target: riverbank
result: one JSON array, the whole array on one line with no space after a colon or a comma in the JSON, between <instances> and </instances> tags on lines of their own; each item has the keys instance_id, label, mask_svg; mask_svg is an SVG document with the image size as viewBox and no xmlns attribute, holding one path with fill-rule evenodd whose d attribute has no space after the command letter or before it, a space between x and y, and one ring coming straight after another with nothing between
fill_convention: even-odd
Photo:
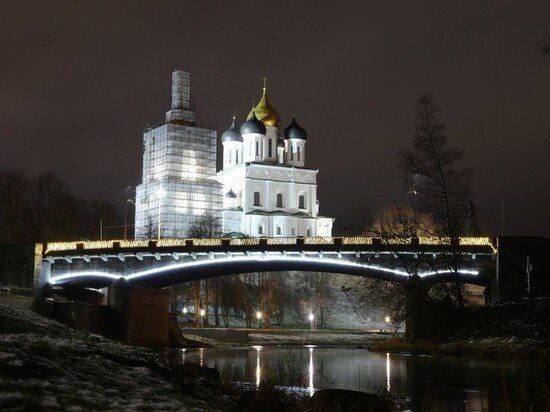
<instances>
[{"instance_id":1,"label":"riverbank","mask_svg":"<svg viewBox=\"0 0 550 412\"><path fill-rule=\"evenodd\" d=\"M379 341L387 339L392 336L392 332L382 331L367 331L343 329L324 329L320 330L275 328L269 329L256 329L234 328L230 329L220 328L193 328L183 327L181 330L183 337L194 344L188 346L221 347L250 345L263 346L301 346L312 345L352 347L367 347Z\"/></svg>"},{"instance_id":2,"label":"riverbank","mask_svg":"<svg viewBox=\"0 0 550 412\"><path fill-rule=\"evenodd\" d=\"M370 346L376 342L388 339L391 335L386 333L339 330L279 330L274 329L263 331L256 331L249 334L250 342L254 345L263 345L267 346L278 345L292 346L293 345L316 345L331 346L364 347Z\"/></svg>"},{"instance_id":3,"label":"riverbank","mask_svg":"<svg viewBox=\"0 0 550 412\"><path fill-rule=\"evenodd\" d=\"M495 358L532 358L550 360L550 299L542 298L529 301L512 302L491 307L470 308L460 315L447 336L430 339L417 340L409 342L402 338L395 338L373 342L369 347L370 350L382 352L422 354L446 356Z\"/></svg>"},{"instance_id":4,"label":"riverbank","mask_svg":"<svg viewBox=\"0 0 550 412\"><path fill-rule=\"evenodd\" d=\"M0 410L10 409L17 410L112 410L116 409L163 410L229 410L235 408L235 399L227 394L216 379L205 379L206 372L217 375L217 371L203 368L188 368L176 365L169 365L164 356L154 350L124 345L93 335L77 331L28 311L0 304Z\"/></svg>"},{"instance_id":5,"label":"riverbank","mask_svg":"<svg viewBox=\"0 0 550 412\"><path fill-rule=\"evenodd\" d=\"M404 338L394 338L378 341L369 346L368 349L375 352L400 353L419 355L448 356L480 358L530 358L550 360L550 349L545 343L538 340L527 339L505 338L492 337L490 338L450 341L450 342L420 340L422 341L407 342Z\"/></svg>"}]
</instances>

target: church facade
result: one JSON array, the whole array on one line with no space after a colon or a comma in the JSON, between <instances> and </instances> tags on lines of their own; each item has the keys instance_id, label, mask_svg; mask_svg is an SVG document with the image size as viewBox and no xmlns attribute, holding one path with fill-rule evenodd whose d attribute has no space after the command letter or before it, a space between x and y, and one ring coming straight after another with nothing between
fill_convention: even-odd
<instances>
[{"instance_id":1,"label":"church facade","mask_svg":"<svg viewBox=\"0 0 550 412\"><path fill-rule=\"evenodd\" d=\"M177 69L172 76L172 105L162 123L145 131L143 138L144 145L142 182L136 189L135 238L184 238L192 236L194 226L207 216L210 223L220 227L223 237L265 237L332 236L333 218L319 216L319 202L317 198L317 169L306 168L306 149L307 134L294 117L288 126L281 132L281 118L268 99L265 80L261 100L250 112L246 120L238 128L234 117L230 127L221 136L223 151L223 169L216 173L217 140L216 131L199 126L190 103L190 73Z\"/></svg>"},{"instance_id":2,"label":"church facade","mask_svg":"<svg viewBox=\"0 0 550 412\"><path fill-rule=\"evenodd\" d=\"M221 136L223 148L223 169L217 173L217 179L224 187L223 210L223 231L230 236L281 237L304 236L332 236L333 218L319 216L319 202L317 196L317 179L318 169L306 168L306 149L307 133L298 123L295 116L282 134L280 130L281 120L278 113L269 102L264 79L263 93L259 103L252 109L244 123L238 128L234 118L230 127Z\"/></svg>"}]
</instances>

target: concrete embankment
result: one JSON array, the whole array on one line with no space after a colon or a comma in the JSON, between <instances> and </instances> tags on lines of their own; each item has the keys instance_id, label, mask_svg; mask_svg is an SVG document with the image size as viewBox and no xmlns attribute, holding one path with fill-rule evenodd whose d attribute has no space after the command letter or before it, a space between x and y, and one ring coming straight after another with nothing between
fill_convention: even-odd
<instances>
[{"instance_id":1,"label":"concrete embankment","mask_svg":"<svg viewBox=\"0 0 550 412\"><path fill-rule=\"evenodd\" d=\"M337 345L348 346L367 346L378 340L387 339L390 335L386 333L382 333L367 331L308 330L284 329L234 329L212 328L182 328L182 333L186 338L195 339L209 346L270 345L329 345L333 346Z\"/></svg>"}]
</instances>

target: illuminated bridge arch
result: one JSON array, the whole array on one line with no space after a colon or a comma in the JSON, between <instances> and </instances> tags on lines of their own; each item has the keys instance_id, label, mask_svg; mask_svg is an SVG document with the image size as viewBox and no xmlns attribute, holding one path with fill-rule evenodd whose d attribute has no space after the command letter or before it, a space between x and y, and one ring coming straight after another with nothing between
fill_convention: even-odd
<instances>
[{"instance_id":1,"label":"illuminated bridge arch","mask_svg":"<svg viewBox=\"0 0 550 412\"><path fill-rule=\"evenodd\" d=\"M352 275L382 279L397 283L405 283L409 281L410 274L402 270L383 267L379 265L332 259L284 257L258 257L249 256L240 258L224 258L172 264L153 268L127 275L122 275L96 271L86 271L70 273L56 276L51 279L53 284L61 286L66 285L99 288L108 286L115 280L123 277L133 285L148 287L165 287L184 282L228 275L258 272L289 271L318 272ZM418 273L419 277L429 283L458 279L448 270L443 269L438 271L427 271ZM459 271L458 281L466 283L483 284L479 277L479 271L474 269L464 269Z\"/></svg>"}]
</instances>

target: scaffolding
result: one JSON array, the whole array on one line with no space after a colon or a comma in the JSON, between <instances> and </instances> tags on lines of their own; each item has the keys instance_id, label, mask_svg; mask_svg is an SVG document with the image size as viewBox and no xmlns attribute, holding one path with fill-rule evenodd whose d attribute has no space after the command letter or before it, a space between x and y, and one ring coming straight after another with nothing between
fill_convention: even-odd
<instances>
[{"instance_id":1,"label":"scaffolding","mask_svg":"<svg viewBox=\"0 0 550 412\"><path fill-rule=\"evenodd\" d=\"M177 70L172 74L172 107L166 114L166 121L145 131L143 136L144 150L143 159L142 182L136 189L135 238L185 238L193 225L204 215L211 214L221 227L222 193L222 185L216 181L216 131L200 127L195 124L196 115L190 108L190 76L188 72Z\"/></svg>"}]
</instances>

